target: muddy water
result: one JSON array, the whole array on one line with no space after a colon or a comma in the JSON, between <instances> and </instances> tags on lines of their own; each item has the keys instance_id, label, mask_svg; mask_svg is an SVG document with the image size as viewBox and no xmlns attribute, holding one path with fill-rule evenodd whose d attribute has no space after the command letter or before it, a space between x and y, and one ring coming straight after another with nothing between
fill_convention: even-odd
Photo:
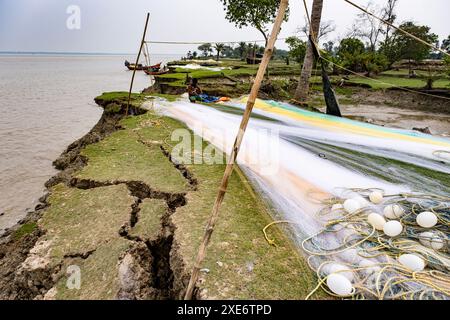
<instances>
[{"instance_id":1,"label":"muddy water","mask_svg":"<svg viewBox=\"0 0 450 320\"><path fill-rule=\"evenodd\" d=\"M344 116L355 120L368 122L389 127L405 129L422 128L428 127L433 135L450 136L450 115L431 113L414 110L403 109L381 105L341 105L341 111ZM325 111L325 108L321 108L320 111Z\"/></svg>"},{"instance_id":2,"label":"muddy water","mask_svg":"<svg viewBox=\"0 0 450 320\"><path fill-rule=\"evenodd\" d=\"M125 59L132 61L133 57L121 56L98 56L10 55L0 55L0 227L0 234L25 216L27 211L33 208L44 191L44 183L56 172L52 167L52 161L72 142L87 133L96 123L101 115L101 111L93 101L94 97L105 91L128 91L131 74L123 65ZM141 90L149 85L149 78L142 73L138 73L135 83L135 91ZM155 57L151 60L166 62L175 58L164 56Z\"/></svg>"}]
</instances>

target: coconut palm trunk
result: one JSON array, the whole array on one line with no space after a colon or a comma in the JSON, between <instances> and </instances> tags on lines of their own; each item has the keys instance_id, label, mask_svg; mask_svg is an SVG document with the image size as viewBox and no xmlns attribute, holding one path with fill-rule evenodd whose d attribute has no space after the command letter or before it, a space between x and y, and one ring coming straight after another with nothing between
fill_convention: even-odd
<instances>
[{"instance_id":1,"label":"coconut palm trunk","mask_svg":"<svg viewBox=\"0 0 450 320\"><path fill-rule=\"evenodd\" d=\"M295 100L301 103L306 103L308 98L309 90L309 81L311 76L314 63L314 54L312 45L309 41L305 57L299 82L295 94ZM323 0L314 0L312 10L311 16L310 35L312 35L316 42L319 35L321 19L322 10L323 6Z\"/></svg>"}]
</instances>

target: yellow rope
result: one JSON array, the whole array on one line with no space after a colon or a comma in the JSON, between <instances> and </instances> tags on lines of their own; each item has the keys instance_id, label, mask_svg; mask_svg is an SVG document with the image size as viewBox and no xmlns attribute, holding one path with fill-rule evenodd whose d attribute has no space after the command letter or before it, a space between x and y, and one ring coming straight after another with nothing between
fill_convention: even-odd
<instances>
[{"instance_id":1,"label":"yellow rope","mask_svg":"<svg viewBox=\"0 0 450 320\"><path fill-rule=\"evenodd\" d=\"M287 224L293 223L291 224L296 224L295 222L287 221L288 220L285 220L281 221L274 221L265 226L262 231L263 231L264 236L269 245L275 246L276 247L278 246L273 238L269 238L267 233L267 229L274 225L284 223L289 223Z\"/></svg>"}]
</instances>

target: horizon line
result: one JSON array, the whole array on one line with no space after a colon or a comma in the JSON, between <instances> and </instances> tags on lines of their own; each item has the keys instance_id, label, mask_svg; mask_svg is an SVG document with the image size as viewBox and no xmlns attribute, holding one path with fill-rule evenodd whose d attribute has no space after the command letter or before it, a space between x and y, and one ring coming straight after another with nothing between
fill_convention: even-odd
<instances>
[{"instance_id":1,"label":"horizon line","mask_svg":"<svg viewBox=\"0 0 450 320\"><path fill-rule=\"evenodd\" d=\"M57 54L66 55L136 55L136 53L119 53L97 52L82 52L60 51L0 51L0 54L13 54L24 55L28 54L33 55L33 54L38 55L38 54L59 55ZM175 56L180 55L184 55L181 53L178 54L174 53L152 53L155 55L171 55Z\"/></svg>"}]
</instances>

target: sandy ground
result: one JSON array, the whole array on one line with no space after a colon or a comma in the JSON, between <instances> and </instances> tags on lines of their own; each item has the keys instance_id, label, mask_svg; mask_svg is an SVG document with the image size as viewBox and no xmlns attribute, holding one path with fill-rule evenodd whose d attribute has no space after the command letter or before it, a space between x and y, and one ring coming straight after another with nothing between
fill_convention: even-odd
<instances>
[{"instance_id":1,"label":"sandy ground","mask_svg":"<svg viewBox=\"0 0 450 320\"><path fill-rule=\"evenodd\" d=\"M414 128L424 128L428 127L433 135L450 136L450 115L439 113L433 113L416 110L412 110L403 108L393 107L385 105L378 105L361 104L357 105L341 105L341 111L344 116L355 120L368 122L379 125L410 130ZM324 112L327 108L323 107L319 109Z\"/></svg>"}]
</instances>

